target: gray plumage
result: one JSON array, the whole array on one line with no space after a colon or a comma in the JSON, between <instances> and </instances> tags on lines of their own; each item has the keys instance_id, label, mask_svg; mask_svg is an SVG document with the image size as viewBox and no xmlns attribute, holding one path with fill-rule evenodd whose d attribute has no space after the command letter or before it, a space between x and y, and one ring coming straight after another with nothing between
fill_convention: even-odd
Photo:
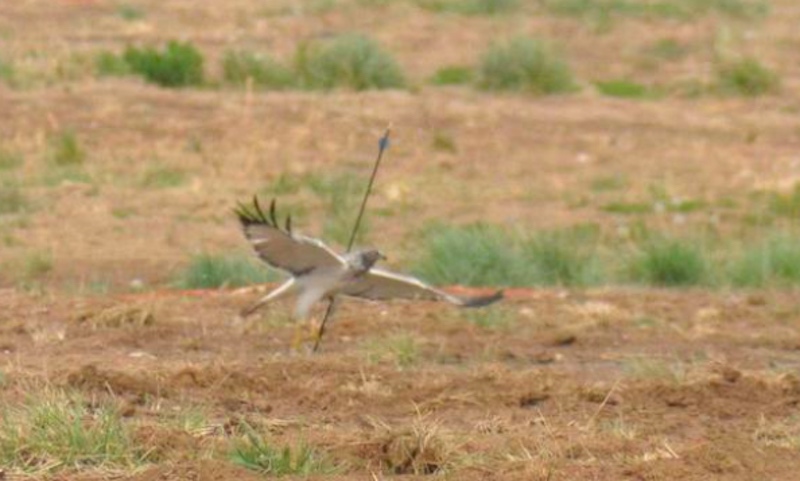
<instances>
[{"instance_id":1,"label":"gray plumage","mask_svg":"<svg viewBox=\"0 0 800 481\"><path fill-rule=\"evenodd\" d=\"M291 230L291 219L287 217L284 228L280 228L276 215L275 200L271 203L268 215L261 208L256 197L251 206L240 204L236 211L245 235L261 259L270 266L288 272L292 277L241 313L246 316L272 301L291 293L298 293L294 316L301 319L307 317L313 305L320 300L341 295L373 300L412 299L446 301L462 307L481 307L502 299L502 290L488 296L470 297L456 296L435 288L418 279L373 267L377 262L386 257L376 250L363 250L341 255L337 254L321 241L295 233Z\"/></svg>"}]
</instances>

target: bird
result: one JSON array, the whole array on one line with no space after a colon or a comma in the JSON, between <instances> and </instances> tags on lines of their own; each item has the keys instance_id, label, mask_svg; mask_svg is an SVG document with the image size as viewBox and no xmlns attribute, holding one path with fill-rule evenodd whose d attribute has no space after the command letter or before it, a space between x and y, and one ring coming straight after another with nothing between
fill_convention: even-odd
<instances>
[{"instance_id":1,"label":"bird","mask_svg":"<svg viewBox=\"0 0 800 481\"><path fill-rule=\"evenodd\" d=\"M235 211L245 236L260 259L268 265L289 274L290 278L248 307L242 310L240 316L246 317L272 302L289 294L298 294L293 316L304 321L317 301L343 296L377 301L397 299L443 301L462 307L483 307L503 299L503 291L499 290L490 295L469 297L455 295L436 288L417 278L375 267L376 262L387 259L385 255L376 249L363 249L340 255L320 240L297 233L292 230L291 215L287 216L283 226L279 224L276 212L276 199L272 200L267 214L261 207L258 198L254 196L251 206L239 202Z\"/></svg>"}]
</instances>

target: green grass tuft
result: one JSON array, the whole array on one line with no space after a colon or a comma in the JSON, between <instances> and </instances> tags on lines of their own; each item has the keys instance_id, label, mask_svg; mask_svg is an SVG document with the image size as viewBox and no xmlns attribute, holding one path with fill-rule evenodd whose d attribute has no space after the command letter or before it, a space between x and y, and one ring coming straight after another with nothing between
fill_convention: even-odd
<instances>
[{"instance_id":1,"label":"green grass tuft","mask_svg":"<svg viewBox=\"0 0 800 481\"><path fill-rule=\"evenodd\" d=\"M717 66L716 73L719 90L724 93L753 97L774 92L778 90L780 82L777 74L760 63L757 59L750 57L722 62Z\"/></svg>"},{"instance_id":2,"label":"green grass tuft","mask_svg":"<svg viewBox=\"0 0 800 481\"><path fill-rule=\"evenodd\" d=\"M416 3L421 7L429 11L455 13L466 15L492 15L510 13L517 11L520 6L520 0L416 0Z\"/></svg>"},{"instance_id":3,"label":"green grass tuft","mask_svg":"<svg viewBox=\"0 0 800 481\"><path fill-rule=\"evenodd\" d=\"M730 278L733 285L741 287L795 286L800 285L800 239L796 236L785 233L771 234L767 239L746 248L738 259L734 261L731 267Z\"/></svg>"},{"instance_id":4,"label":"green grass tuft","mask_svg":"<svg viewBox=\"0 0 800 481\"><path fill-rule=\"evenodd\" d=\"M405 84L403 72L392 56L381 48L378 43L366 36L354 34L345 34L326 44L303 45L298 50L296 57L296 67L302 85L306 88L328 90L336 88L347 88L355 90L402 88Z\"/></svg>"},{"instance_id":5,"label":"green grass tuft","mask_svg":"<svg viewBox=\"0 0 800 481\"><path fill-rule=\"evenodd\" d=\"M562 15L578 17L600 24L606 24L615 17L621 16L689 20L714 13L719 13L733 18L756 19L765 16L768 12L768 4L761 0L653 0L649 1L633 0L544 0L543 4L550 12Z\"/></svg>"},{"instance_id":6,"label":"green grass tuft","mask_svg":"<svg viewBox=\"0 0 800 481\"><path fill-rule=\"evenodd\" d=\"M0 59L0 80L4 83L9 86L14 86L16 82L16 71L13 64L10 62L1 58Z\"/></svg>"},{"instance_id":7,"label":"green grass tuft","mask_svg":"<svg viewBox=\"0 0 800 481\"><path fill-rule=\"evenodd\" d=\"M224 55L222 63L224 80L237 86L243 86L250 82L257 87L272 89L282 89L290 87L297 82L292 71L269 57L242 50L229 51Z\"/></svg>"},{"instance_id":8,"label":"green grass tuft","mask_svg":"<svg viewBox=\"0 0 800 481\"><path fill-rule=\"evenodd\" d=\"M95 56L94 63L96 74L102 76L120 76L132 74L132 69L126 60L121 56L109 51L101 51Z\"/></svg>"},{"instance_id":9,"label":"green grass tuft","mask_svg":"<svg viewBox=\"0 0 800 481\"><path fill-rule=\"evenodd\" d=\"M543 232L524 242L521 247L522 261L529 276L529 281L536 285L585 286L599 283L604 277L596 250L598 243L599 230L594 226L582 226L571 229L547 232Z\"/></svg>"},{"instance_id":10,"label":"green grass tuft","mask_svg":"<svg viewBox=\"0 0 800 481\"><path fill-rule=\"evenodd\" d=\"M700 285L710 281L710 265L703 251L691 240L661 237L657 237L644 240L641 251L631 259L630 271L633 281L648 285L672 287Z\"/></svg>"},{"instance_id":11,"label":"green grass tuft","mask_svg":"<svg viewBox=\"0 0 800 481\"><path fill-rule=\"evenodd\" d=\"M621 79L614 79L616 80L599 81L594 84L600 93L607 96L632 99L649 99L658 97L658 93L649 87L632 81Z\"/></svg>"},{"instance_id":12,"label":"green grass tuft","mask_svg":"<svg viewBox=\"0 0 800 481\"><path fill-rule=\"evenodd\" d=\"M522 37L518 37L506 43L495 44L484 53L480 66L478 84L482 89L498 91L503 90L522 91L540 95L564 93L571 92L577 89L571 70L565 61L548 47L538 40Z\"/></svg>"},{"instance_id":13,"label":"green grass tuft","mask_svg":"<svg viewBox=\"0 0 800 481\"><path fill-rule=\"evenodd\" d=\"M505 231L494 226L483 224L475 224L461 227L445 226L439 225L428 228L424 235L424 243L422 253L413 270L424 279L435 284L460 284L470 286L502 286L525 285L525 278L520 264L521 260L514 248L513 241Z\"/></svg>"},{"instance_id":14,"label":"green grass tuft","mask_svg":"<svg viewBox=\"0 0 800 481\"><path fill-rule=\"evenodd\" d=\"M55 166L64 167L78 166L83 164L86 157L86 153L81 145L75 132L70 129L66 129L52 136L49 140L50 160Z\"/></svg>"},{"instance_id":15,"label":"green grass tuft","mask_svg":"<svg viewBox=\"0 0 800 481\"><path fill-rule=\"evenodd\" d=\"M800 183L798 183L790 193L783 193L773 192L769 194L768 205L769 211L774 214L791 218L800 218Z\"/></svg>"},{"instance_id":16,"label":"green grass tuft","mask_svg":"<svg viewBox=\"0 0 800 481\"><path fill-rule=\"evenodd\" d=\"M133 21L142 19L144 16L144 11L138 6L126 3L122 3L117 6L117 13L119 17L127 21Z\"/></svg>"},{"instance_id":17,"label":"green grass tuft","mask_svg":"<svg viewBox=\"0 0 800 481\"><path fill-rule=\"evenodd\" d=\"M142 48L128 47L125 52L123 58L133 72L142 76L148 81L164 87L181 87L201 85L204 79L203 64L204 60L200 51L192 43L184 42L170 41L162 52L150 47Z\"/></svg>"},{"instance_id":18,"label":"green grass tuft","mask_svg":"<svg viewBox=\"0 0 800 481\"><path fill-rule=\"evenodd\" d=\"M4 468L17 469L27 472L51 472L63 469L112 468L132 468L146 461L146 451L135 445L131 435L114 406L91 403L77 396L54 390L44 390L18 406L5 404L2 410L0 437L0 463Z\"/></svg>"},{"instance_id":19,"label":"green grass tuft","mask_svg":"<svg viewBox=\"0 0 800 481\"><path fill-rule=\"evenodd\" d=\"M162 189L178 187L185 184L188 178L187 174L183 171L178 169L166 167L155 167L146 171L142 177L141 184L142 188Z\"/></svg>"},{"instance_id":20,"label":"green grass tuft","mask_svg":"<svg viewBox=\"0 0 800 481\"><path fill-rule=\"evenodd\" d=\"M261 436L251 427L245 423L241 426L244 430L244 436L235 442L233 447L229 453L229 458L233 463L264 475L277 476L294 475L299 476L334 472L333 468L323 456L303 443L293 448L289 446L277 447L271 444Z\"/></svg>"},{"instance_id":21,"label":"green grass tuft","mask_svg":"<svg viewBox=\"0 0 800 481\"><path fill-rule=\"evenodd\" d=\"M8 214L14 214L23 212L28 208L29 203L27 198L17 184L12 182L0 182L0 216Z\"/></svg>"},{"instance_id":22,"label":"green grass tuft","mask_svg":"<svg viewBox=\"0 0 800 481\"><path fill-rule=\"evenodd\" d=\"M177 275L176 284L181 288L190 289L236 287L261 283L272 282L278 279L279 275L268 269L256 259L239 255L228 255L200 254L192 257L186 267Z\"/></svg>"},{"instance_id":23,"label":"green grass tuft","mask_svg":"<svg viewBox=\"0 0 800 481\"><path fill-rule=\"evenodd\" d=\"M447 66L439 69L436 72L430 79L430 83L434 85L444 86L447 85L458 85L469 84L474 79L474 72L471 67L463 66Z\"/></svg>"}]
</instances>

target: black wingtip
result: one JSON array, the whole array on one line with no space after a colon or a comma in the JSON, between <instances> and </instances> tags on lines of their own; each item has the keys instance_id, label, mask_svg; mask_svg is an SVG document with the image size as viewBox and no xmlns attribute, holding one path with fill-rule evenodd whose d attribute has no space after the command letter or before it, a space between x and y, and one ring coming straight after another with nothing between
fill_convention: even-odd
<instances>
[{"instance_id":1,"label":"black wingtip","mask_svg":"<svg viewBox=\"0 0 800 481\"><path fill-rule=\"evenodd\" d=\"M504 297L504 290L499 290L493 294L486 296L481 296L466 298L464 304L463 302L462 307L472 308L481 307L487 306L496 302L500 300Z\"/></svg>"}]
</instances>

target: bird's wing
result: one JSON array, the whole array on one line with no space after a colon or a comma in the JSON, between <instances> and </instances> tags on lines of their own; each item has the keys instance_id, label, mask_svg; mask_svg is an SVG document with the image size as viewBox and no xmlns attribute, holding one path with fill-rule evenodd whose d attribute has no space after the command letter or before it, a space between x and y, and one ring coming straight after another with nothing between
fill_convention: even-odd
<instances>
[{"instance_id":1,"label":"bird's wing","mask_svg":"<svg viewBox=\"0 0 800 481\"><path fill-rule=\"evenodd\" d=\"M479 307L488 305L502 299L503 291L498 291L493 294L486 296L465 297L453 295L433 287L414 277L397 274L377 268L373 268L357 280L346 285L339 293L348 296L376 300L399 299L428 300L443 300L464 307Z\"/></svg>"},{"instance_id":2,"label":"bird's wing","mask_svg":"<svg viewBox=\"0 0 800 481\"><path fill-rule=\"evenodd\" d=\"M283 229L279 226L275 211L275 200L271 203L268 216L262 210L255 196L251 207L240 203L235 211L243 228L244 233L256 252L262 260L273 267L287 271L295 276L307 274L316 269L320 268L337 267L343 265L344 260L321 241L308 237L293 233L291 227L291 218L287 217Z\"/></svg>"}]
</instances>

